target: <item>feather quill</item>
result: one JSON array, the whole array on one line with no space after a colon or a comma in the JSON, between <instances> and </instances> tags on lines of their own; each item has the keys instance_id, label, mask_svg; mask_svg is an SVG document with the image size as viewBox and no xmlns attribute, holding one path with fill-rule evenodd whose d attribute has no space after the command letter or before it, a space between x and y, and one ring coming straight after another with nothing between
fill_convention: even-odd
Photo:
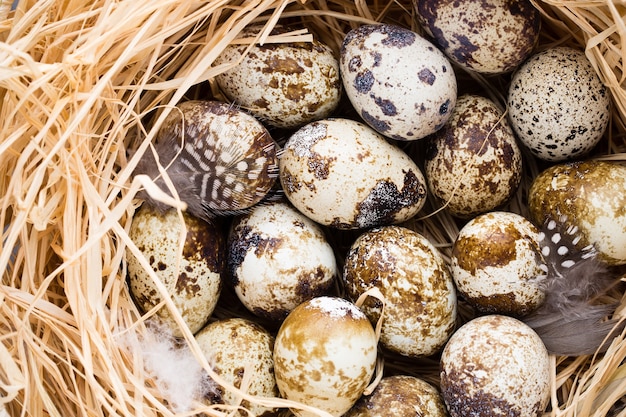
<instances>
[{"instance_id":1,"label":"feather quill","mask_svg":"<svg viewBox=\"0 0 626 417\"><path fill-rule=\"evenodd\" d=\"M545 294L545 299L539 308L525 317L523 321L535 330L544 342L549 352L559 355L576 356L606 351L613 337L624 329L624 322L611 316L617 307L617 303L603 303L603 297L618 281L613 277L608 267L598 259L596 248L590 245L581 249L577 248L580 238L577 227L567 225L567 219L562 216L558 221L551 219L547 220L539 236L544 262L543 269L545 274L537 279L537 283Z\"/></svg>"}]
</instances>

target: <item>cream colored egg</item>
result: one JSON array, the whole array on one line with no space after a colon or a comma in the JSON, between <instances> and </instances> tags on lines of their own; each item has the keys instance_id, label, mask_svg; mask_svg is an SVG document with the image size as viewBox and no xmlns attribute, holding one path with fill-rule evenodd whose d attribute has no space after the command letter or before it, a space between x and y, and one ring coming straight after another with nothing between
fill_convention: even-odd
<instances>
[{"instance_id":1,"label":"cream colored egg","mask_svg":"<svg viewBox=\"0 0 626 417\"><path fill-rule=\"evenodd\" d=\"M356 229L401 222L413 217L424 205L427 193L425 179L415 162L402 150L362 123L348 119L334 118L310 123L293 134L285 145L279 161L280 181L288 199L300 212L318 223L340 229Z\"/></svg>"},{"instance_id":2,"label":"cream colored egg","mask_svg":"<svg viewBox=\"0 0 626 417\"><path fill-rule=\"evenodd\" d=\"M382 378L370 396L362 396L344 417L368 417L391 416L409 416L448 417L443 400L437 388L425 381L416 377L405 375L395 375Z\"/></svg>"},{"instance_id":3,"label":"cream colored egg","mask_svg":"<svg viewBox=\"0 0 626 417\"><path fill-rule=\"evenodd\" d=\"M251 321L240 318L232 318L215 321L209 324L200 331L195 337L198 345L206 357L213 370L223 379L237 388L244 389L248 394L257 396L274 398L278 396L278 391L274 374L273 350L274 344L274 338L266 329ZM208 398L213 403L236 405L238 400L237 393L224 387L218 386L216 390L216 398ZM275 415L278 409L263 406L243 399L240 405L251 412L256 416ZM234 415L247 416L247 414L241 411ZM248 381L249 385L242 387L243 380Z\"/></svg>"},{"instance_id":4,"label":"cream colored egg","mask_svg":"<svg viewBox=\"0 0 626 417\"><path fill-rule=\"evenodd\" d=\"M476 95L462 95L458 100L452 115L444 127L429 137L425 163L425 174L431 191L453 216L464 218L470 218L497 208L505 204L518 189L522 176L522 155L512 130L503 113L490 99Z\"/></svg>"},{"instance_id":5,"label":"cream colored egg","mask_svg":"<svg viewBox=\"0 0 626 417\"><path fill-rule=\"evenodd\" d=\"M423 236L407 228L398 226L387 226L369 230L360 235L352 245L345 261L344 272L345 289L349 297L356 301L363 293L372 288L378 288L386 300L380 338L381 344L392 351L411 357L429 356L439 351L454 331L456 322L456 293L448 267L437 249ZM382 312L382 304L378 299L371 297L361 307L375 326Z\"/></svg>"},{"instance_id":6,"label":"cream colored egg","mask_svg":"<svg viewBox=\"0 0 626 417\"><path fill-rule=\"evenodd\" d=\"M338 61L331 48L314 38L311 42L287 42L256 44L251 47L245 43L234 43L226 47L215 61L214 66L237 62L237 66L216 76L217 83L228 98L243 108L248 110L262 120L271 125L282 128L294 128L328 116L335 110L340 101L342 89ZM241 38L254 38L261 27L256 26L242 31ZM279 25L272 30L272 35L278 35L293 30Z\"/></svg>"},{"instance_id":7,"label":"cream colored egg","mask_svg":"<svg viewBox=\"0 0 626 417\"><path fill-rule=\"evenodd\" d=\"M258 316L277 321L283 320L292 309L308 299L327 294L338 275L337 265L333 250L320 227L287 203L277 202L255 206L250 212L235 219L231 228L228 244L228 264L231 280L238 297L247 308Z\"/></svg>"},{"instance_id":8,"label":"cream colored egg","mask_svg":"<svg viewBox=\"0 0 626 417\"><path fill-rule=\"evenodd\" d=\"M569 225L577 227L580 238L578 245L579 249L591 244L595 247L601 260L611 265L626 265L626 166L618 163L590 160L553 165L542 172L533 180L528 196L530 213L536 224L543 224L548 218L558 220L564 215Z\"/></svg>"},{"instance_id":9,"label":"cream colored egg","mask_svg":"<svg viewBox=\"0 0 626 417\"><path fill-rule=\"evenodd\" d=\"M498 211L480 215L466 223L460 231L453 245L451 264L452 275L459 293L472 305L482 313L496 313L517 316L522 316L532 311L541 304L545 296L538 284L538 277L544 274L541 268L543 261L539 244L539 231L535 225L521 215L509 212Z\"/></svg>"},{"instance_id":10,"label":"cream colored egg","mask_svg":"<svg viewBox=\"0 0 626 417\"><path fill-rule=\"evenodd\" d=\"M341 49L340 64L342 81L348 98L363 120L380 133L388 137L399 140L418 140L438 130L450 116L456 102L457 90L456 78L452 66L443 53L427 40L409 29L389 24L360 25L345 36Z\"/></svg>"},{"instance_id":11,"label":"cream colored egg","mask_svg":"<svg viewBox=\"0 0 626 417\"><path fill-rule=\"evenodd\" d=\"M461 417L474 415L532 417L541 416L545 410L550 396L551 376L551 367L548 353L541 339L529 326L514 318L501 315L487 315L472 320L461 327L450 339L442 353L440 365L441 369L441 389L443 398L451 417Z\"/></svg>"},{"instance_id":12,"label":"cream colored egg","mask_svg":"<svg viewBox=\"0 0 626 417\"><path fill-rule=\"evenodd\" d=\"M433 38L451 60L469 70L487 74L498 74L512 71L531 54L539 38L541 15L529 0L502 0L468 1L461 2L449 0L413 0L414 9L422 26Z\"/></svg>"},{"instance_id":13,"label":"cream colored egg","mask_svg":"<svg viewBox=\"0 0 626 417\"><path fill-rule=\"evenodd\" d=\"M610 116L610 94L583 51L567 47L556 47L537 53L530 58L514 73L508 92L508 116L515 133L523 144L538 158L553 162L571 160L585 156L598 144L607 128Z\"/></svg>"},{"instance_id":14,"label":"cream colored egg","mask_svg":"<svg viewBox=\"0 0 626 417\"><path fill-rule=\"evenodd\" d=\"M323 410L334 416L341 416L350 409L359 398L369 383L374 372L377 355L377 342L374 330L364 313L353 304L342 298L324 296L312 299L298 306L290 313L281 326L276 337L274 352L275 372L278 388L283 397ZM315 416L318 414L294 408L291 410L298 416Z\"/></svg>"},{"instance_id":15,"label":"cream colored egg","mask_svg":"<svg viewBox=\"0 0 626 417\"><path fill-rule=\"evenodd\" d=\"M129 233L130 237L165 288L192 333L196 332L207 322L217 303L221 290L222 283L221 278L225 268L225 240L224 235L217 223L208 223L184 213L182 220L174 208L162 213L144 204L134 215ZM147 312L162 301L162 296L155 281L151 278L138 259L128 248L126 252L130 290L138 306L142 311ZM169 309L164 306L156 313L167 325L171 326L174 334L180 336L181 332Z\"/></svg>"}]
</instances>

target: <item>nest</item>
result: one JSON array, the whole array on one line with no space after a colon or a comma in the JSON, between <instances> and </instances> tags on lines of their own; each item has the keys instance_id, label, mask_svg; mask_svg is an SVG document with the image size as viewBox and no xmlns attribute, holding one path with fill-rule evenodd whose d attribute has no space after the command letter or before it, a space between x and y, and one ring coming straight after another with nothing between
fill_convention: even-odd
<instances>
[{"instance_id":1,"label":"nest","mask_svg":"<svg viewBox=\"0 0 626 417\"><path fill-rule=\"evenodd\" d=\"M210 66L219 54L248 24L265 24L262 41L280 42L287 39L264 37L277 22L300 23L307 31L290 35L289 40L308 40L313 33L337 52L346 32L362 24L385 21L418 31L409 1L286 0L150 1L126 1L22 0L13 4L6 0L0 3L0 112L0 220L3 226L0 257L0 401L9 415L56 416L168 416L177 415L145 367L141 350L130 355L119 335L146 333L149 315L138 312L126 285L125 247L132 244L128 234L132 218L140 202L135 197L142 184L131 175L137 161L127 158L127 148L140 137L145 148L154 136L161 116L183 99L204 93L220 96L212 78L227 68ZM624 59L626 52L626 8L612 1L552 1L534 1L544 17L540 48L566 44L582 48L611 92L614 104L610 127L594 158L626 161L626 101ZM626 414L619 410L626 392L626 335L620 334L605 354L580 357L552 357L553 376L551 399L546 415L560 416ZM447 256L460 226L444 212L428 205L413 227L423 233ZM413 361L392 357L387 360L387 371L403 370L437 383L438 370L436 361ZM511 211L525 213L524 193L539 167L529 163L519 193L510 204ZM282 399L258 399L224 382L226 388L240 393L243 399L282 407L299 406ZM193 412L214 416L227 415L229 407L193 403ZM210 368L187 329L183 341L208 373ZM214 317L246 314L234 304L222 303ZM338 233L333 242L341 253L351 236ZM478 80L497 97L496 80ZM626 297L615 293L620 312L626 305ZM150 127L144 122L149 116L158 122Z\"/></svg>"}]
</instances>

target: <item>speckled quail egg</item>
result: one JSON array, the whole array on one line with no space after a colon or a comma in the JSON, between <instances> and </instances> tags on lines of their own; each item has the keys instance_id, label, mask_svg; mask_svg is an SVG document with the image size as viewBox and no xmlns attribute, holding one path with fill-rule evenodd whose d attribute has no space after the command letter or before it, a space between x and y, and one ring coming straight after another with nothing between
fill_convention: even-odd
<instances>
[{"instance_id":1,"label":"speckled quail egg","mask_svg":"<svg viewBox=\"0 0 626 417\"><path fill-rule=\"evenodd\" d=\"M517 316L522 316L536 309L544 299L544 292L539 288L538 278L545 273L542 270L543 260L539 243L539 230L534 224L522 216L511 212L497 211L480 215L471 220L462 227L453 245L451 264L452 275L458 291L463 297L481 313L496 313Z\"/></svg>"},{"instance_id":2,"label":"speckled quail egg","mask_svg":"<svg viewBox=\"0 0 626 417\"><path fill-rule=\"evenodd\" d=\"M274 345L274 338L267 330L256 323L242 318L229 318L212 322L196 334L195 338L201 350L214 371L227 382L251 395L274 398L278 396L278 391L274 374L273 349ZM213 403L218 403L234 405L238 402L237 394L226 387L218 386L215 390L213 397L208 399ZM240 405L250 411L256 416L265 416L276 415L277 409L243 400ZM248 381L249 385L241 387L244 380ZM243 412L238 412L238 416L248 416Z\"/></svg>"},{"instance_id":3,"label":"speckled quail egg","mask_svg":"<svg viewBox=\"0 0 626 417\"><path fill-rule=\"evenodd\" d=\"M380 133L388 137L399 140L418 140L436 131L445 123L456 103L457 85L453 68L445 55L430 42L411 30L390 24L363 25L348 32L341 46L340 65L342 81L347 95L352 104L364 121Z\"/></svg>"},{"instance_id":4,"label":"speckled quail egg","mask_svg":"<svg viewBox=\"0 0 626 417\"><path fill-rule=\"evenodd\" d=\"M442 397L436 388L427 382L414 376L402 375L385 376L378 384L371 395L363 395L344 417L367 417L390 416L409 416L448 417Z\"/></svg>"},{"instance_id":5,"label":"speckled quail egg","mask_svg":"<svg viewBox=\"0 0 626 417\"><path fill-rule=\"evenodd\" d=\"M512 130L503 113L491 99L476 95L461 95L450 118L441 129L429 137L425 160L424 172L431 191L441 204L454 216L461 218L470 218L497 208L505 204L518 189L522 176L522 155Z\"/></svg>"},{"instance_id":6,"label":"speckled quail egg","mask_svg":"<svg viewBox=\"0 0 626 417\"><path fill-rule=\"evenodd\" d=\"M537 224L542 224L548 219L559 219L564 215L570 225L577 228L579 237L578 248L594 245L600 259L611 265L626 265L626 165L605 161L588 160L554 165L541 172L534 180L528 194L528 204L532 219Z\"/></svg>"},{"instance_id":7,"label":"speckled quail egg","mask_svg":"<svg viewBox=\"0 0 626 417\"><path fill-rule=\"evenodd\" d=\"M376 286L385 298L384 313L379 343L392 351L411 357L429 356L439 351L454 331L456 320L456 294L452 278L445 262L435 247L421 234L401 226L387 226L368 230L360 235L352 245L345 261L344 272L345 289L349 297L355 301L366 291ZM371 297L363 304L362 309L375 326L382 311L382 301Z\"/></svg>"},{"instance_id":8,"label":"speckled quail egg","mask_svg":"<svg viewBox=\"0 0 626 417\"><path fill-rule=\"evenodd\" d=\"M334 416L340 416L351 408L367 387L374 372L377 356L377 340L373 327L363 312L352 303L340 297L321 296L311 299L301 304L290 313L282 324L277 333L274 351L275 373L278 388L283 397L327 412ZM317 414L306 410L291 408L295 415L302 417L317 416Z\"/></svg>"},{"instance_id":9,"label":"speckled quail egg","mask_svg":"<svg viewBox=\"0 0 626 417\"><path fill-rule=\"evenodd\" d=\"M598 144L607 128L610 116L610 100L609 93L583 51L568 47L554 47L531 56L514 74L508 92L508 113L511 124L520 141L538 158L552 162L570 160L586 155Z\"/></svg>"},{"instance_id":10,"label":"speckled quail egg","mask_svg":"<svg viewBox=\"0 0 626 417\"><path fill-rule=\"evenodd\" d=\"M274 202L257 206L248 213L236 218L232 225L228 241L228 265L231 279L237 296L250 311L261 317L278 321L283 320L294 307L311 298L327 294L338 275L337 266L333 250L320 227L286 202Z\"/></svg>"},{"instance_id":11,"label":"speckled quail egg","mask_svg":"<svg viewBox=\"0 0 626 417\"><path fill-rule=\"evenodd\" d=\"M461 2L450 0L413 0L414 9L421 25L451 60L469 70L487 74L498 74L512 71L531 54L538 40L540 29L540 13L529 0L505 0L469 1Z\"/></svg>"},{"instance_id":12,"label":"speckled quail egg","mask_svg":"<svg viewBox=\"0 0 626 417\"><path fill-rule=\"evenodd\" d=\"M551 367L548 353L542 341L532 328L517 319L502 315L488 315L473 319L458 329L448 342L442 353L440 364L441 372L441 389L443 398L451 417L459 417L483 415L494 417L502 416L535 417L541 416L545 410L550 396L550 379Z\"/></svg>"},{"instance_id":13,"label":"speckled quail egg","mask_svg":"<svg viewBox=\"0 0 626 417\"><path fill-rule=\"evenodd\" d=\"M144 204L134 215L129 233L130 237L139 250L140 254L153 270L157 278L165 288L192 333L196 332L207 322L217 303L222 287L222 275L225 269L225 235L216 223L203 221L184 213L182 220L175 209L171 209L163 213ZM126 255L130 290L139 308L145 313L163 301L158 285L149 275L133 252L127 248ZM180 336L181 332L169 309L165 305L156 313L167 325L171 326L174 334Z\"/></svg>"},{"instance_id":14,"label":"speckled quail egg","mask_svg":"<svg viewBox=\"0 0 626 417\"><path fill-rule=\"evenodd\" d=\"M280 182L287 198L302 213L320 224L340 229L358 229L405 221L417 214L424 204L427 192L426 181L419 167L404 151L364 124L350 119L333 118L313 122L296 131L288 140L279 160Z\"/></svg>"},{"instance_id":15,"label":"speckled quail egg","mask_svg":"<svg viewBox=\"0 0 626 417\"><path fill-rule=\"evenodd\" d=\"M238 105L254 114L262 120L271 125L282 128L296 128L312 121L327 117L335 110L339 103L342 91L338 60L331 49L316 38L309 42L287 42L256 44L251 47L245 43L234 43L226 47L214 62L214 66L237 62L237 66L216 76L217 83L226 96ZM254 38L262 27L254 26L243 30L241 37ZM277 35L289 32L292 28L276 25L270 35Z\"/></svg>"}]
</instances>

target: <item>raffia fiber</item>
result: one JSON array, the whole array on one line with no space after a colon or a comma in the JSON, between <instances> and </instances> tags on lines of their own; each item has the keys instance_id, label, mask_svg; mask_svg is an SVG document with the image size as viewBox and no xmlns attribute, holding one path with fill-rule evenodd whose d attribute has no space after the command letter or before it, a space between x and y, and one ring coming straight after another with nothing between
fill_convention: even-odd
<instances>
[{"instance_id":1,"label":"raffia fiber","mask_svg":"<svg viewBox=\"0 0 626 417\"><path fill-rule=\"evenodd\" d=\"M227 67L211 67L211 63L247 24L264 21L268 30L280 20L301 22L337 52L345 32L361 24L384 20L417 30L409 1L319 1L262 0L240 1L215 0L210 2L165 0L145 1L22 0L13 11L9 0L0 1L0 219L3 229L0 257L0 399L10 416L175 416L149 376L145 371L140 351L133 357L120 347L119 336L125 332L144 332L147 318L136 309L125 283L125 249L137 251L128 235L132 215L140 202L133 198L142 184L130 177L137 160L127 160L127 148L132 142L145 152L160 123L175 104L202 88L218 94L211 79ZM626 50L625 5L609 1L535 1L545 17L542 44L574 44L582 47L613 95L614 111L607 139L598 158L625 161L626 103L624 57ZM605 356L552 359L554 375L551 403L546 416L604 416L626 393L626 344L624 333L615 339ZM436 208L430 206L412 226L426 235L447 255L459 227L445 212L430 215ZM388 357L388 372L403 370L437 383L437 363L429 360L408 363L402 358ZM230 409L197 403L194 411L213 416L226 415ZM209 373L210 369L188 330L184 333L186 342ZM299 405L280 399L257 399L240 392L248 400L282 407ZM524 212L523 185L510 210ZM223 308L215 313L217 317L242 313L236 308ZM310 33L297 34L294 39L306 41ZM336 244L341 248L347 237L338 236ZM626 298L614 294L624 310ZM536 173L530 165L525 183ZM263 33L261 41L285 41L267 38Z\"/></svg>"}]
</instances>

